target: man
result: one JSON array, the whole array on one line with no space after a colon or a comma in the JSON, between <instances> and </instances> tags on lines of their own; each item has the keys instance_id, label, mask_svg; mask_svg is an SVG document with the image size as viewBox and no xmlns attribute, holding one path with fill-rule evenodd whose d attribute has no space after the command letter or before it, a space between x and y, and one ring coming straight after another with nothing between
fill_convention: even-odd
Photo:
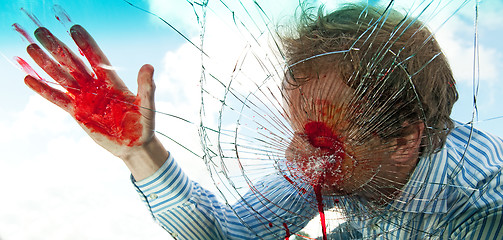
<instances>
[{"instance_id":1,"label":"man","mask_svg":"<svg viewBox=\"0 0 503 240\"><path fill-rule=\"evenodd\" d=\"M327 15L321 14L311 18L305 14L294 36L284 37L288 67L283 86L288 119L295 133L285 154L286 158L280 165L284 174L263 179L254 189L233 206L219 203L214 195L188 179L154 134L153 68L149 65L142 66L138 75L138 94L134 96L110 67L109 62L88 33L78 25L71 28L72 37L91 64L93 71L86 68L83 62L45 28L38 28L34 35L59 63L55 62L35 44L28 46L28 53L45 71L69 92L62 92L47 85L35 76L26 76L25 83L44 97L70 113L96 142L123 160L131 171L133 183L158 222L177 239L279 239L299 231L317 214L333 207L344 209L346 223L325 233L323 238L412 239L436 238L445 239L498 239L502 233L503 190L500 185L503 149L501 140L466 126L453 123L449 116L457 95L449 65L431 34L420 22L409 19L391 10L383 11L358 5L347 5Z\"/></svg>"},{"instance_id":2,"label":"man","mask_svg":"<svg viewBox=\"0 0 503 240\"><path fill-rule=\"evenodd\" d=\"M502 162L500 139L459 124L455 125L449 116L457 95L450 67L431 33L419 22L392 11L385 12L363 6L347 5L328 15L306 16L295 32L296 36L284 38L290 71L285 88L290 111L288 115L294 129L299 132L292 141L289 155L295 170L302 173L309 183L321 184L325 194L345 195L350 203L346 213L347 223L335 231L331 237L349 238L416 239L434 238L449 239L497 239L503 236L501 214L502 191L500 186ZM321 134L322 140L310 137L312 123L328 125L329 134ZM320 172L306 167L324 161L329 167ZM334 158L334 139L340 139L342 154Z\"/></svg>"}]
</instances>

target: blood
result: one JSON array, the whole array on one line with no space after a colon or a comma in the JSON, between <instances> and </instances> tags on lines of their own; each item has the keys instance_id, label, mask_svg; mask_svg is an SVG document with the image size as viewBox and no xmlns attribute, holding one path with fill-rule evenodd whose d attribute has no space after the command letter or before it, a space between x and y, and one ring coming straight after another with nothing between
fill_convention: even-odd
<instances>
[{"instance_id":1,"label":"blood","mask_svg":"<svg viewBox=\"0 0 503 240\"><path fill-rule=\"evenodd\" d=\"M67 93L73 101L74 109L73 115L76 120L85 126L92 132L96 132L121 145L134 146L139 145L139 140L142 135L143 126L140 122L141 115L138 105L139 103L134 95L126 90L119 90L105 77L109 77L103 69L94 69L96 74L88 74L86 70L74 59L69 59L77 65L69 72L78 83L80 87L79 91L72 91ZM72 58L70 50L63 46L58 46L57 53L63 57L68 58ZM82 49L86 56L96 56L92 48ZM102 59L88 59L91 65L95 66L99 64ZM52 36L45 37L51 39L55 39L50 32L44 33Z\"/></svg>"},{"instance_id":2,"label":"blood","mask_svg":"<svg viewBox=\"0 0 503 240\"><path fill-rule=\"evenodd\" d=\"M130 93L118 90L114 88L103 79L99 79L86 77L82 74L72 73L73 77L78 81L81 87L80 91L72 91L72 93L68 93L74 100L74 115L75 119L83 124L92 131L101 133L117 143L129 146L134 146L139 144L139 138L141 137L143 126L138 122L141 116L135 96ZM27 74L42 81L42 79L25 60L19 57L15 57L16 61Z\"/></svg>"},{"instance_id":3,"label":"blood","mask_svg":"<svg viewBox=\"0 0 503 240\"><path fill-rule=\"evenodd\" d=\"M100 79L96 79L93 81L88 81L81 85L81 92L75 96L75 110L74 115L75 119L83 124L92 131L98 132L119 143L129 146L139 145L139 139L142 134L142 126L139 122L141 115L139 111L139 107L134 103L135 98L132 94L127 94L110 86L104 81Z\"/></svg>"},{"instance_id":4,"label":"blood","mask_svg":"<svg viewBox=\"0 0 503 240\"><path fill-rule=\"evenodd\" d=\"M322 230L323 240L327 240L326 218L324 213L323 192L326 189L330 191L338 186L342 186L345 171L342 167L342 163L346 155L342 138L337 135L336 132L325 123L317 121L309 121L304 126L304 135L308 142L316 149L311 151L309 148L298 148L297 156L293 158L293 162L298 168L288 168L293 171L300 171L303 176L307 178L308 184L312 185L315 194ZM287 176L283 176L289 181L292 181Z\"/></svg>"},{"instance_id":5,"label":"blood","mask_svg":"<svg viewBox=\"0 0 503 240\"><path fill-rule=\"evenodd\" d=\"M56 14L55 16L58 21L60 22L67 28L70 26L68 25L72 25L72 22L69 16L63 8L59 5L55 4L53 7L53 9Z\"/></svg>"},{"instance_id":6,"label":"blood","mask_svg":"<svg viewBox=\"0 0 503 240\"><path fill-rule=\"evenodd\" d=\"M325 149L330 151L330 153L334 153L339 150L343 148L342 142L340 141L338 136L336 136L333 132L325 123L321 122L317 122L313 121L314 122L309 122L304 126L305 132L311 145L318 148Z\"/></svg>"},{"instance_id":7,"label":"blood","mask_svg":"<svg viewBox=\"0 0 503 240\"><path fill-rule=\"evenodd\" d=\"M268 224L271 229L273 226L272 222L268 222L270 223Z\"/></svg>"},{"instance_id":8,"label":"blood","mask_svg":"<svg viewBox=\"0 0 503 240\"><path fill-rule=\"evenodd\" d=\"M303 174L308 177L311 185L319 185L322 179L323 182L322 187L329 186L334 186L341 185L344 178L344 169L342 169L342 162L345 156L345 152L344 145L340 137L330 128L323 122L312 121L305 124L304 129L308 141L313 147L317 148L317 152L306 155L307 159L301 159L298 163ZM312 157L316 157L313 161Z\"/></svg>"},{"instance_id":9,"label":"blood","mask_svg":"<svg viewBox=\"0 0 503 240\"><path fill-rule=\"evenodd\" d=\"M131 92L116 89L112 84L104 79L86 74L86 70L76 69L70 73L80 85L80 90L67 93L73 100L74 110L73 115L76 120L86 126L92 132L100 133L116 143L123 145L132 146L139 145L139 140L142 135L143 126L139 122L141 116L136 98ZM24 61L18 61L29 75L36 74ZM69 53L68 49L64 48L60 53ZM101 74L98 76L106 76L106 74ZM92 51L92 49L87 49L87 51Z\"/></svg>"},{"instance_id":10,"label":"blood","mask_svg":"<svg viewBox=\"0 0 503 240\"><path fill-rule=\"evenodd\" d=\"M297 187L297 185L291 178L286 175L283 175L284 178L291 184ZM307 190L305 188L301 187L297 189L301 192L299 193L306 194L307 192Z\"/></svg>"},{"instance_id":11,"label":"blood","mask_svg":"<svg viewBox=\"0 0 503 240\"><path fill-rule=\"evenodd\" d=\"M343 177L343 172L341 168L342 161L344 158L345 153L344 146L340 138L336 135L332 129L322 122L317 122L313 121L305 124L304 128L307 139L312 146L318 148L322 153L323 157L319 157L316 161L323 161L320 163L321 169L305 169L305 171L320 171L322 172L306 173L309 175L316 176L316 179L311 179L317 203L318 211L320 215L320 219L322 230L323 240L327 240L326 223L326 218L324 212L324 206L322 192L323 187L332 186L335 184L341 184Z\"/></svg>"},{"instance_id":12,"label":"blood","mask_svg":"<svg viewBox=\"0 0 503 240\"><path fill-rule=\"evenodd\" d=\"M290 179L287 175L283 175L283 176L289 183L294 184L293 180Z\"/></svg>"},{"instance_id":13,"label":"blood","mask_svg":"<svg viewBox=\"0 0 503 240\"><path fill-rule=\"evenodd\" d=\"M36 79L36 80L29 79L25 79L26 83L37 92L43 95L47 93L47 89L51 89L50 88L46 83L48 82L46 80L42 79L42 77L36 73L34 69L23 59L17 56L13 59L18 63L25 73ZM64 96L64 93L60 92L51 92L50 94L53 102L55 103L62 104L68 104L68 99Z\"/></svg>"},{"instance_id":14,"label":"blood","mask_svg":"<svg viewBox=\"0 0 503 240\"><path fill-rule=\"evenodd\" d=\"M35 24L36 25L39 27L42 27L42 25L36 16L35 16L27 11L23 8L19 9L24 12Z\"/></svg>"},{"instance_id":15,"label":"blood","mask_svg":"<svg viewBox=\"0 0 503 240\"><path fill-rule=\"evenodd\" d=\"M315 193L318 209L318 211L320 215L320 218L322 230L323 240L327 240L326 225L326 220L324 212L324 208L323 199L321 191L321 186L322 185L318 184L314 186L314 189Z\"/></svg>"},{"instance_id":16,"label":"blood","mask_svg":"<svg viewBox=\"0 0 503 240\"><path fill-rule=\"evenodd\" d=\"M34 41L30 36L18 23L15 23L11 26L13 26L14 30L21 34L30 44L34 43Z\"/></svg>"},{"instance_id":17,"label":"blood","mask_svg":"<svg viewBox=\"0 0 503 240\"><path fill-rule=\"evenodd\" d=\"M284 223L283 224L283 225L285 229L285 240L288 240L291 234L290 235L290 231L288 227L286 222Z\"/></svg>"},{"instance_id":18,"label":"blood","mask_svg":"<svg viewBox=\"0 0 503 240\"><path fill-rule=\"evenodd\" d=\"M40 80L42 79L35 71L25 60L21 58L16 56L15 58L14 56L14 60L18 63L25 73L31 76Z\"/></svg>"}]
</instances>

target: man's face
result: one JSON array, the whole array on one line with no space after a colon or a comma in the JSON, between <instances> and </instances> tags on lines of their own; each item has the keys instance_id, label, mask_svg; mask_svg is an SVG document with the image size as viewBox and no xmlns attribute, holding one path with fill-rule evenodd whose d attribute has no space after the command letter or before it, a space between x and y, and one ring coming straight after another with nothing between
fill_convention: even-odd
<instances>
[{"instance_id":1,"label":"man's face","mask_svg":"<svg viewBox=\"0 0 503 240\"><path fill-rule=\"evenodd\" d=\"M350 116L354 116L360 112L358 101L353 98L354 90L348 86L333 73L326 73L313 78L307 76L309 80L300 87L285 90L285 102L288 107L287 116L294 131L294 135L286 153L288 169L291 174L314 186L320 185L324 194L351 194L361 192L375 191L368 184L373 181L379 181L380 176L383 172L383 166L389 162L390 149L376 136L369 136L365 142L355 141L361 133L358 126L352 122Z\"/></svg>"}]
</instances>

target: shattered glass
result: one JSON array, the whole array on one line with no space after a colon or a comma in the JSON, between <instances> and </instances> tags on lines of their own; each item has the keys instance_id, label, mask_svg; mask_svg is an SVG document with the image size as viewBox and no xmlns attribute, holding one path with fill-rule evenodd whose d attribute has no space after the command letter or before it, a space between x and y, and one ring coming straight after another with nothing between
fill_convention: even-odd
<instances>
[{"instance_id":1,"label":"shattered glass","mask_svg":"<svg viewBox=\"0 0 503 240\"><path fill-rule=\"evenodd\" d=\"M248 194L244 206L260 203L265 209L274 204L288 212L288 205L306 205L312 209L290 214L309 223L305 226L297 226L281 215L269 214L250 208L248 213L253 215L280 239L295 235L299 239L329 238L339 236L345 239L361 239L362 223L388 221L388 229L375 229L366 236L396 239L398 231L406 231L410 236L420 238L441 236L443 230L420 227L420 219L403 219L400 210L419 205L418 211L430 211L437 201L417 205L426 190L434 184L437 198L457 198L448 194L452 188L463 188L469 195L484 191L484 186L475 189L450 183L438 183L431 177L412 182L401 182L385 158L397 152L397 146L405 145L393 140L411 125L425 123L421 143L422 164L407 179L424 172L427 177L439 167L427 154L442 151L438 136L449 132L448 128L435 117L437 113L422 105L424 91L436 89L434 85L425 90L416 86L426 70L446 57L440 52L424 53L430 44L437 44L433 36L441 35L453 21L469 17L473 27L470 36L472 55L470 59L472 88L469 101L463 100L452 117L471 127L487 124L496 125L501 123L501 112L480 115L478 110L481 82L478 35L479 1L424 0L420 1L365 1L363 10L353 14L360 28L358 35L341 37L335 49L320 47L308 52L295 52L289 41L303 42L293 26L301 20L315 23L318 9L323 4L325 14L342 5L342 1L332 2L309 1L302 3L295 1L280 2L264 1L186 1L180 3L187 26L176 25L159 9L145 7L141 1L122 1L139 14L148 14L159 24L168 26L167 31L184 44L195 68L186 75L190 90L180 90L189 96L183 101L196 103L197 108L178 112L172 111L169 105L159 105L156 111L159 125L156 131L168 142L176 159L193 158L204 163L214 191L222 201L231 206ZM290 199L270 199L264 189L275 191L274 186L264 186L268 180L280 178L290 183ZM175 135L164 120L177 122L187 128L187 135ZM454 81L446 79L447 85L441 94L453 94ZM422 34L417 48L409 49L411 43L408 39ZM344 69L344 76L335 76L326 68ZM165 88L178 88L183 85L166 81L157 85L173 84ZM371 6L380 6L382 10L373 18ZM394 8L405 16L399 19L392 18ZM59 6L54 8L58 16L67 16ZM462 160L458 172L464 168ZM168 102L170 97L160 96ZM460 90L461 98L466 91Z\"/></svg>"}]
</instances>

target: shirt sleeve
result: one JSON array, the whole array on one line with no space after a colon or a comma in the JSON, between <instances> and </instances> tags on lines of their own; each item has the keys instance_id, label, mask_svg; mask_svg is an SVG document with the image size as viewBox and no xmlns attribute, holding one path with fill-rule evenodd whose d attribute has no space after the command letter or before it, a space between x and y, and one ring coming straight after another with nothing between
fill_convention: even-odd
<instances>
[{"instance_id":1,"label":"shirt sleeve","mask_svg":"<svg viewBox=\"0 0 503 240\"><path fill-rule=\"evenodd\" d=\"M460 227L453 232L450 239L463 240L476 240L480 239L493 240L498 240L503 238L503 206L499 206L494 208L483 210L478 211L469 217L465 218L460 225Z\"/></svg>"},{"instance_id":2,"label":"shirt sleeve","mask_svg":"<svg viewBox=\"0 0 503 240\"><path fill-rule=\"evenodd\" d=\"M253 190L246 194L236 203L232 205L219 202L216 196L188 178L170 154L169 158L159 170L151 176L143 180L137 182L131 177L133 183L142 200L146 204L155 220L176 239L281 239L290 234L301 230L316 213L306 200L309 194L302 195L298 194L295 188L281 177L269 177L255 184Z\"/></svg>"}]
</instances>

